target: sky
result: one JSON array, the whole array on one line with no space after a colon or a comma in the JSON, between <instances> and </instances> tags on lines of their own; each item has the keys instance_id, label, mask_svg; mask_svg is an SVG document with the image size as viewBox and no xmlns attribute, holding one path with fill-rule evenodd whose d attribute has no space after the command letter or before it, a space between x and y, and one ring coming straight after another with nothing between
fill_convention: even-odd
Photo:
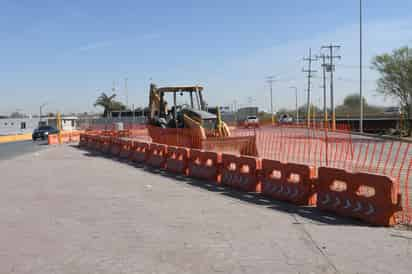
<instances>
[{"instance_id":1,"label":"sky","mask_svg":"<svg viewBox=\"0 0 412 274\"><path fill-rule=\"evenodd\" d=\"M117 99L126 102L124 78L128 79L129 105L147 106L149 85L151 81L159 85L186 85L199 84L205 87L205 98L209 105L233 105L235 99L238 106L257 105L266 110L270 109L269 85L264 81L267 76L276 75L277 80L273 85L274 103L275 109L295 107L294 86L298 87L298 104L303 104L306 97L307 82L302 70L305 66L303 59L311 47L314 54L321 54L321 46L332 43L342 46L336 53L343 57L336 62L335 81L335 104L340 104L346 95L359 92L359 0L315 0L311 1L297 0L280 1L266 0L216 0L202 1L174 0L143 1L63 0L0 0L0 114L6 114L17 110L28 113L37 113L40 105L46 102L45 112L96 112L101 110L92 106L96 98L101 92L110 93L115 81ZM395 101L376 94L376 80L378 76L370 67L373 56L391 51L396 48L412 44L412 0L364 0L364 92L369 104L396 105ZM320 62L314 62L314 69L318 70L312 83L312 103L322 105L321 72Z\"/></svg>"}]
</instances>

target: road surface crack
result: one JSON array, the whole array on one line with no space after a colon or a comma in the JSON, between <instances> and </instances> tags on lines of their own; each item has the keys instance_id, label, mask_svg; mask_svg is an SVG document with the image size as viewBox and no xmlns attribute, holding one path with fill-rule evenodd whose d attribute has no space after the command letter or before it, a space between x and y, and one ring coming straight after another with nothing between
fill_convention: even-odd
<instances>
[{"instance_id":1,"label":"road surface crack","mask_svg":"<svg viewBox=\"0 0 412 274\"><path fill-rule=\"evenodd\" d=\"M311 246L312 247L316 249L325 260L326 261L328 266L332 269L334 273L339 274L341 273L338 269L323 249L323 248L318 245L311 235L304 226L304 223L300 222L295 214L291 213L292 217L294 220L295 227L304 235L307 241Z\"/></svg>"}]
</instances>

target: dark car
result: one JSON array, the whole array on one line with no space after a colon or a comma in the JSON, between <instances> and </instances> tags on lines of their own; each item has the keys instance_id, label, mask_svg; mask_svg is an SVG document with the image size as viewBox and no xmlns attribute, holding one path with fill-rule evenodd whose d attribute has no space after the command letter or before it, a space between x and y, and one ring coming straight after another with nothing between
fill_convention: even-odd
<instances>
[{"instance_id":1,"label":"dark car","mask_svg":"<svg viewBox=\"0 0 412 274\"><path fill-rule=\"evenodd\" d=\"M35 141L38 139L44 140L47 139L49 134L55 134L59 133L59 130L54 127L45 125L47 126L40 126L39 128L35 129L32 135L32 140Z\"/></svg>"}]
</instances>

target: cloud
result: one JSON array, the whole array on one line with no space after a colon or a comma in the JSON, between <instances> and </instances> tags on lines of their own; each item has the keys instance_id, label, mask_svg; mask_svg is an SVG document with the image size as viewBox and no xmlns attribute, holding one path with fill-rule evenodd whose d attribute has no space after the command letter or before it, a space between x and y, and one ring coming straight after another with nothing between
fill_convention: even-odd
<instances>
[{"instance_id":1,"label":"cloud","mask_svg":"<svg viewBox=\"0 0 412 274\"><path fill-rule=\"evenodd\" d=\"M100 42L93 42L80 46L73 51L84 52L95 50L97 49L109 47L113 45L115 43L112 41L102 41Z\"/></svg>"},{"instance_id":2,"label":"cloud","mask_svg":"<svg viewBox=\"0 0 412 274\"><path fill-rule=\"evenodd\" d=\"M91 42L81 46L75 49L74 51L81 52L85 52L95 50L97 49L110 47L114 45L116 41L98 41L96 42ZM155 40L160 38L162 36L158 33L148 33L136 37L135 40L139 39L140 40ZM118 40L117 39L116 44L127 43L133 41L133 39L128 38L126 39L122 39Z\"/></svg>"}]
</instances>

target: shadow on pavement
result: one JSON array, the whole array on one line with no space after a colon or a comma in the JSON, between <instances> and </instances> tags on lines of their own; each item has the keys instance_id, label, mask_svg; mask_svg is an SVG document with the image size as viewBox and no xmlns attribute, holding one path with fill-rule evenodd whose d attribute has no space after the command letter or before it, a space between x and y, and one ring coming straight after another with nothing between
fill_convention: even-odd
<instances>
[{"instance_id":1,"label":"shadow on pavement","mask_svg":"<svg viewBox=\"0 0 412 274\"><path fill-rule=\"evenodd\" d=\"M295 216L297 216L307 219L311 224L320 225L334 225L357 226L363 226L367 227L368 225L359 221L350 218L338 217L330 213L322 211L314 207L305 206L307 207L298 206L284 202L278 201L264 196L258 193L251 193L239 191L230 187L219 185L215 183L191 178L183 175L170 173L160 169L155 168L142 164L132 162L103 154L99 152L90 151L73 145L72 147L82 150L86 157L97 157L109 159L131 165L132 166L154 174L177 180L192 186L197 187L245 202L261 206L263 206L268 209L279 211ZM294 224L301 224L298 218L295 218Z\"/></svg>"}]
</instances>

